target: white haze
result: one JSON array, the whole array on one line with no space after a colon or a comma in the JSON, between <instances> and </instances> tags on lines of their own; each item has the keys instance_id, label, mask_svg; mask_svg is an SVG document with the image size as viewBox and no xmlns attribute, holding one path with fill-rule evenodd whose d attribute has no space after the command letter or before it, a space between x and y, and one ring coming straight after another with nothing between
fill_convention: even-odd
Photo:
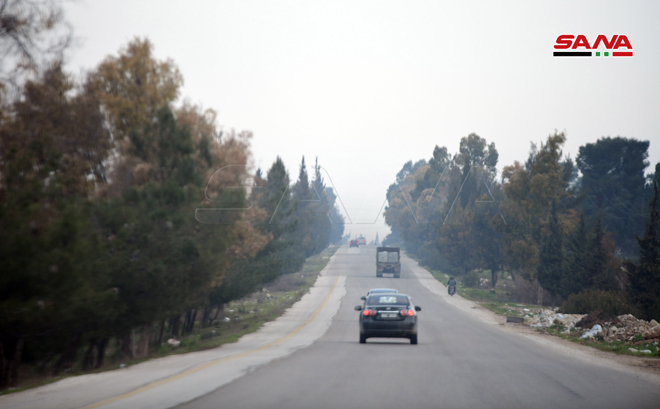
<instances>
[{"instance_id":1,"label":"white haze","mask_svg":"<svg viewBox=\"0 0 660 409\"><path fill-rule=\"evenodd\" d=\"M395 174L407 160L429 159L435 145L447 146L450 152L457 152L460 138L473 132L495 143L500 154L499 168L526 159L531 142L540 142L556 130L567 132L566 154L576 157L579 146L605 136L624 136L651 141L649 172L660 159L660 59L657 49L660 39L660 2L573 1L480 1L445 2L433 1L151 1L98 0L68 4L68 17L83 44L72 52L68 67L75 71L89 70L136 36L147 37L154 43L157 58L174 58L184 76L183 96L219 111L219 124L225 129L252 130L255 165L266 171L279 154L295 180L303 154L309 166L316 159L326 169L354 224L346 226L346 231L372 239L377 231L382 239L389 231L378 214ZM584 34L591 40L599 34L626 34L634 47L634 58L552 58L553 44L559 34Z\"/></svg>"}]
</instances>

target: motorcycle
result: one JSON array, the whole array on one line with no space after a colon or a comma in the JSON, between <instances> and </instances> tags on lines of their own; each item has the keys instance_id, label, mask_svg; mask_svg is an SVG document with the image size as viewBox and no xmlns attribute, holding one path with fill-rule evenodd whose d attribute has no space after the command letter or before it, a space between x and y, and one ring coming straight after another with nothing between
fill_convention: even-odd
<instances>
[{"instance_id":1,"label":"motorcycle","mask_svg":"<svg viewBox=\"0 0 660 409\"><path fill-rule=\"evenodd\" d=\"M452 286L449 286L448 291L449 295L452 296L455 294L456 290L455 286L454 285L450 285Z\"/></svg>"}]
</instances>

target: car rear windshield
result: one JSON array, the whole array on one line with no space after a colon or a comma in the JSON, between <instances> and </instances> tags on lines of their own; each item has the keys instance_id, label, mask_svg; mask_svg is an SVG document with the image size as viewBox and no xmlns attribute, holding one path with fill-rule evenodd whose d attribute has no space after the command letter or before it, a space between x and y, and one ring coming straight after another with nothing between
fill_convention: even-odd
<instances>
[{"instance_id":1,"label":"car rear windshield","mask_svg":"<svg viewBox=\"0 0 660 409\"><path fill-rule=\"evenodd\" d=\"M375 295L369 296L366 304L371 306L386 305L409 305L409 300L406 295L390 294L384 294L382 295Z\"/></svg>"}]
</instances>

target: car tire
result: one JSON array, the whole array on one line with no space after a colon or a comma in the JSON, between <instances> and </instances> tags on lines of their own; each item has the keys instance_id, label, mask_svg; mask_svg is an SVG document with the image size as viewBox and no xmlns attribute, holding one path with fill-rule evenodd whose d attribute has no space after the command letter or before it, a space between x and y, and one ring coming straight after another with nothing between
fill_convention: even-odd
<instances>
[{"instance_id":1,"label":"car tire","mask_svg":"<svg viewBox=\"0 0 660 409\"><path fill-rule=\"evenodd\" d=\"M382 277L382 274L377 274L377 277Z\"/></svg>"},{"instance_id":2,"label":"car tire","mask_svg":"<svg viewBox=\"0 0 660 409\"><path fill-rule=\"evenodd\" d=\"M397 278L400 278L400 275L396 275L393 277Z\"/></svg>"},{"instance_id":3,"label":"car tire","mask_svg":"<svg viewBox=\"0 0 660 409\"><path fill-rule=\"evenodd\" d=\"M417 345L418 343L417 334L410 336L410 344L413 345Z\"/></svg>"},{"instance_id":4,"label":"car tire","mask_svg":"<svg viewBox=\"0 0 660 409\"><path fill-rule=\"evenodd\" d=\"M362 334L360 334L360 338L359 342L362 344L365 344L366 342L367 337Z\"/></svg>"}]
</instances>

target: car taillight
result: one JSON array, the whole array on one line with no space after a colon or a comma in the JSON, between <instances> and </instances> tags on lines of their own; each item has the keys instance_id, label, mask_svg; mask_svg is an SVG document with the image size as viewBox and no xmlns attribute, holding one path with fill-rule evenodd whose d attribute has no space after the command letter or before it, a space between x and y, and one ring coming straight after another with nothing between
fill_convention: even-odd
<instances>
[{"instance_id":1,"label":"car taillight","mask_svg":"<svg viewBox=\"0 0 660 409\"><path fill-rule=\"evenodd\" d=\"M400 310L400 314L404 316L411 316L415 315L415 311L411 309L402 309L404 310Z\"/></svg>"},{"instance_id":2,"label":"car taillight","mask_svg":"<svg viewBox=\"0 0 660 409\"><path fill-rule=\"evenodd\" d=\"M365 309L363 312L364 315L367 316L374 316L378 313L374 310L370 309Z\"/></svg>"}]
</instances>

